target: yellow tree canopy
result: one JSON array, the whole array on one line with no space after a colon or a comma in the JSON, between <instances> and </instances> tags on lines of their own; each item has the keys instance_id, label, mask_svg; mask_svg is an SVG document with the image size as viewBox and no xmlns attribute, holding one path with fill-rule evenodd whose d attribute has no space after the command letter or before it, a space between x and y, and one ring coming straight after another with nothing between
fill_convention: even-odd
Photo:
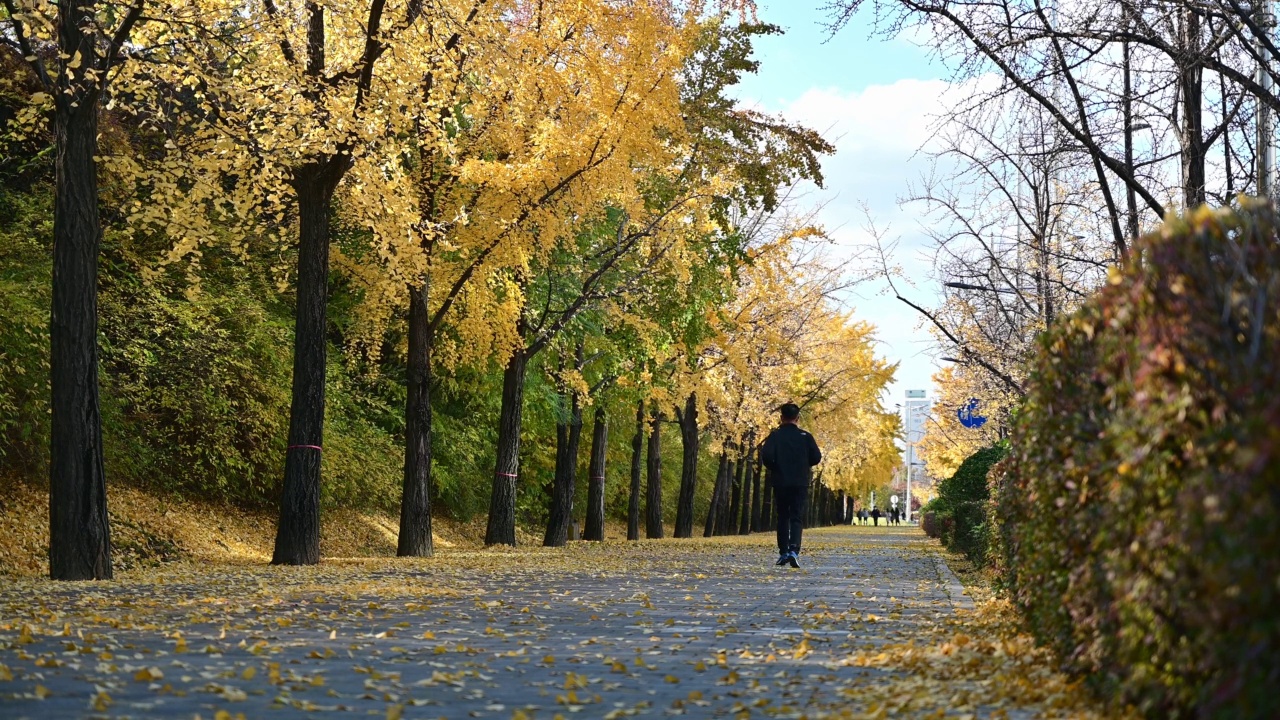
<instances>
[{"instance_id":1,"label":"yellow tree canopy","mask_svg":"<svg viewBox=\"0 0 1280 720\"><path fill-rule=\"evenodd\" d=\"M933 375L933 380L938 392L930 419L926 424L924 435L917 447L930 475L936 478L949 478L966 458L981 448L991 445L999 439L1000 426L1018 399L1003 384L996 381L985 371L967 366L948 366ZM989 419L980 428L965 428L956 412L972 400L978 400L976 411Z\"/></svg>"},{"instance_id":2,"label":"yellow tree canopy","mask_svg":"<svg viewBox=\"0 0 1280 720\"><path fill-rule=\"evenodd\" d=\"M678 101L678 71L684 59L685 16L672 16L660 2L553 2L515 3L484 38L476 39L446 88L437 81L437 92L451 99L447 111L421 119L433 127L405 137L398 156L409 161L363 173L350 195L366 198L372 186L389 186L405 207L383 204L369 210L377 236L376 263L364 265L349 257L339 261L370 288L368 337L377 339L388 315L405 305L407 287L427 283L433 318L451 314L452 335L441 339L439 358L447 364L475 361L494 353L500 362L520 341L515 332L531 267L545 261L554 249L611 213L642 223L646 218L647 185L679 171L683 139Z\"/></svg>"},{"instance_id":3,"label":"yellow tree canopy","mask_svg":"<svg viewBox=\"0 0 1280 720\"><path fill-rule=\"evenodd\" d=\"M743 269L739 295L723 321L722 332L708 350L713 359L704 379L722 443L740 443L753 435L759 441L776 425L778 405L793 401L803 407L802 423L814 433L825 453L822 482L835 489L852 489L860 483L884 480L891 473L896 417L884 411L879 397L893 377L895 367L875 355L874 327L840 308L831 297L842 276L838 268L807 246L822 233L810 225L793 227L754 251L749 265Z\"/></svg>"}]
</instances>

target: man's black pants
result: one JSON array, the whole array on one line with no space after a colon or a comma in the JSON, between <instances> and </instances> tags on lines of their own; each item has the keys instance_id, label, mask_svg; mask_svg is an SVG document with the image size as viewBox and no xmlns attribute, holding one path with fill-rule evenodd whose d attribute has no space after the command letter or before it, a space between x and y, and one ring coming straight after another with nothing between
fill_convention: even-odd
<instances>
[{"instance_id":1,"label":"man's black pants","mask_svg":"<svg viewBox=\"0 0 1280 720\"><path fill-rule=\"evenodd\" d=\"M777 540L780 553L791 551L800 552L804 515L808 495L808 486L775 486L775 505L777 509Z\"/></svg>"}]
</instances>

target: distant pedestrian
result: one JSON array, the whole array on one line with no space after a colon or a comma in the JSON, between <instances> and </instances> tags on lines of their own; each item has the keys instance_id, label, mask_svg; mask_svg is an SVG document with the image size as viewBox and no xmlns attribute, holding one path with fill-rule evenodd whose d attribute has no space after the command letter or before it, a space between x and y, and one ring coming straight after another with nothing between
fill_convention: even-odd
<instances>
[{"instance_id":1,"label":"distant pedestrian","mask_svg":"<svg viewBox=\"0 0 1280 720\"><path fill-rule=\"evenodd\" d=\"M875 507L871 512L871 516L873 520L873 524L878 527L878 522L882 514L879 508Z\"/></svg>"},{"instance_id":2,"label":"distant pedestrian","mask_svg":"<svg viewBox=\"0 0 1280 720\"><path fill-rule=\"evenodd\" d=\"M869 516L868 511L865 507L861 509L861 524L865 526L868 524L868 520Z\"/></svg>"},{"instance_id":3,"label":"distant pedestrian","mask_svg":"<svg viewBox=\"0 0 1280 720\"><path fill-rule=\"evenodd\" d=\"M775 506L777 510L777 542L780 555L776 565L788 564L798 569L798 555L800 551L804 514L812 468L821 461L822 455L812 435L798 427L800 408L791 402L780 407L781 423L765 440L761 454L763 464L770 474L775 495Z\"/></svg>"}]
</instances>

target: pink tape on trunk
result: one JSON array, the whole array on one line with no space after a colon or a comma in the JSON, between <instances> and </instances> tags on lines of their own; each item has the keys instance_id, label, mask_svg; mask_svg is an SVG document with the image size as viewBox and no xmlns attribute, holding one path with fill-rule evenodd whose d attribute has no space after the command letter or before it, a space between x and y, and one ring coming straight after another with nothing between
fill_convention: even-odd
<instances>
[{"instance_id":1,"label":"pink tape on trunk","mask_svg":"<svg viewBox=\"0 0 1280 720\"><path fill-rule=\"evenodd\" d=\"M515 474L506 473L498 472L497 475L503 477L516 478L519 477Z\"/></svg>"},{"instance_id":2,"label":"pink tape on trunk","mask_svg":"<svg viewBox=\"0 0 1280 720\"><path fill-rule=\"evenodd\" d=\"M313 449L319 451L323 450L321 446L311 445L291 445L286 449L290 450L295 449Z\"/></svg>"}]
</instances>

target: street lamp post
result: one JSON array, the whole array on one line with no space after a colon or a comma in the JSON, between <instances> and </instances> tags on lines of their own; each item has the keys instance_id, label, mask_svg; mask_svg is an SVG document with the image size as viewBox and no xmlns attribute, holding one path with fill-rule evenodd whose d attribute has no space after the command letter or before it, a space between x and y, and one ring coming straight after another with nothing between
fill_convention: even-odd
<instances>
[{"instance_id":1,"label":"street lamp post","mask_svg":"<svg viewBox=\"0 0 1280 720\"><path fill-rule=\"evenodd\" d=\"M906 474L905 482L906 516L906 520L909 525L911 521L911 477L912 467L914 464L913 459L914 443L910 442L910 437L908 437L907 451L907 460L905 468ZM915 408L908 407L908 413L912 412Z\"/></svg>"}]
</instances>

